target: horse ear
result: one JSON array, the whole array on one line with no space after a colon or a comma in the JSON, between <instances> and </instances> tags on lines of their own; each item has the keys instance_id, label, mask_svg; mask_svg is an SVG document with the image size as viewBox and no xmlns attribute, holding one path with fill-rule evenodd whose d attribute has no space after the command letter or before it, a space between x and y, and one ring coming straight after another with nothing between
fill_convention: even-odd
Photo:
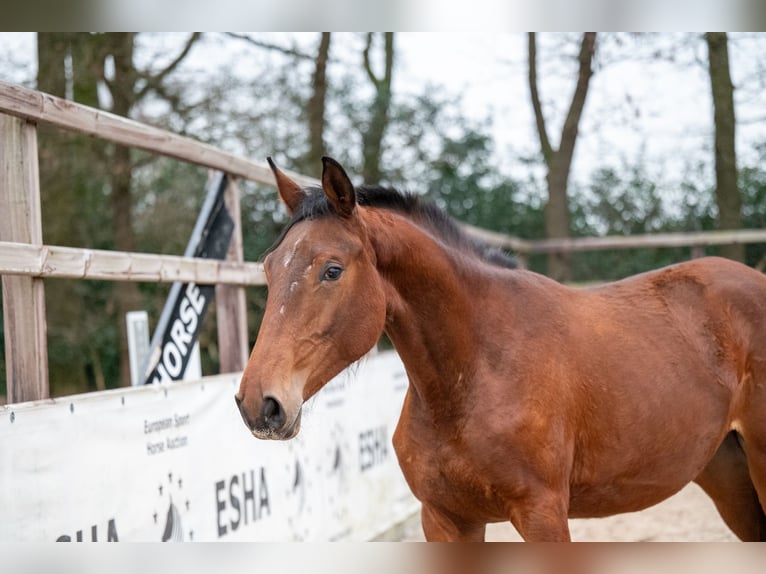
<instances>
[{"instance_id":1,"label":"horse ear","mask_svg":"<svg viewBox=\"0 0 766 574\"><path fill-rule=\"evenodd\" d=\"M323 189L333 207L338 215L342 217L349 217L353 214L356 204L356 196L354 187L346 173L340 164L332 158L326 157L322 157L323 171L321 180Z\"/></svg>"},{"instance_id":2,"label":"horse ear","mask_svg":"<svg viewBox=\"0 0 766 574\"><path fill-rule=\"evenodd\" d=\"M267 157L267 161L275 177L278 191L280 197L286 206L291 216L299 207L306 196L301 186L286 175L277 167L271 157Z\"/></svg>"}]
</instances>

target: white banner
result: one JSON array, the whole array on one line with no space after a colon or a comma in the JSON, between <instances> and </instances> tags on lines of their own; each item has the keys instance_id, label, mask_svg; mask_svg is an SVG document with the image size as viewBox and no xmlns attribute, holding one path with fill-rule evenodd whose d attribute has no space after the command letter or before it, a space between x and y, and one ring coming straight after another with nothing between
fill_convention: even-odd
<instances>
[{"instance_id":1,"label":"white banner","mask_svg":"<svg viewBox=\"0 0 766 574\"><path fill-rule=\"evenodd\" d=\"M239 375L212 377L197 381L138 387L0 407L0 541L220 541L368 540L414 513L418 507L402 476L390 441L408 384L404 368L394 352L370 356L331 382L305 406L301 432L295 440L283 442L258 441L247 432L233 399L239 383Z\"/></svg>"}]
</instances>

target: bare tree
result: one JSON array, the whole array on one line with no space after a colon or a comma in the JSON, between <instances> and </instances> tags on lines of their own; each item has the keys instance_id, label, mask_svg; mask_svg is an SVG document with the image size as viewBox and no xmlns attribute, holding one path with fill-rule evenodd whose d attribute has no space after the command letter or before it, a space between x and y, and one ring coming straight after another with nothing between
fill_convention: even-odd
<instances>
[{"instance_id":1,"label":"bare tree","mask_svg":"<svg viewBox=\"0 0 766 574\"><path fill-rule=\"evenodd\" d=\"M549 137L538 89L537 56L536 33L528 33L528 44L529 70L528 77L531 97L542 154L547 170L548 200L545 211L545 225L547 238L564 238L570 236L570 222L567 187L578 131L578 127L586 99L592 71L592 63L596 45L596 33L583 33L578 57L579 69L575 90L562 129L558 149L554 148ZM565 281L572 279L571 258L569 254L553 253L548 256L548 274L556 280Z\"/></svg>"},{"instance_id":2,"label":"bare tree","mask_svg":"<svg viewBox=\"0 0 766 574\"><path fill-rule=\"evenodd\" d=\"M103 226L103 219L109 215L98 200L105 185L107 164L103 145L95 140L41 124L38 128L40 138L39 159L44 242L56 245L97 246L108 242L108 226ZM59 375L50 381L52 395L105 388L105 379L99 354L101 317L95 319L89 313L88 302L98 297L96 286L69 281L54 281L46 285L48 331L51 337L48 359L50 369ZM91 46L94 36L71 33L41 33L37 35L38 60L37 85L39 90L64 98L72 98L91 106L98 106L98 83L101 76L95 46ZM83 385L82 380L89 380L89 384Z\"/></svg>"},{"instance_id":3,"label":"bare tree","mask_svg":"<svg viewBox=\"0 0 766 574\"><path fill-rule=\"evenodd\" d=\"M364 67L370 81L375 89L375 95L370 111L371 115L367 128L362 137L363 149L363 157L362 176L365 183L378 183L381 179L381 171L380 164L382 155L384 135L389 122L389 115L392 93L392 78L394 58L394 33L385 33L383 50L384 68L382 75L378 75L374 72L371 60L371 52L375 34L369 33L363 55Z\"/></svg>"},{"instance_id":4,"label":"bare tree","mask_svg":"<svg viewBox=\"0 0 766 574\"><path fill-rule=\"evenodd\" d=\"M716 198L718 209L718 228L723 229L741 229L741 196L738 188L735 143L735 116L733 96L733 87L730 74L727 33L707 32L705 36L709 56L708 60L714 112L715 161L716 181ZM739 261L744 261L744 246L740 244L721 246L721 255Z\"/></svg>"},{"instance_id":5,"label":"bare tree","mask_svg":"<svg viewBox=\"0 0 766 574\"><path fill-rule=\"evenodd\" d=\"M112 216L115 250L131 252L135 250L135 237L133 223L132 171L131 150L125 146L114 145L112 151L110 177ZM137 94L135 87L138 76L133 60L135 33L115 33L108 36L109 51L114 63L114 78L107 82L113 101L112 112L122 116L128 117L137 100ZM128 386L130 379L125 317L127 313L141 308L140 295L137 284L130 282L117 282L114 286L114 303L120 330L120 376L121 386Z\"/></svg>"},{"instance_id":6,"label":"bare tree","mask_svg":"<svg viewBox=\"0 0 766 574\"><path fill-rule=\"evenodd\" d=\"M325 118L327 94L327 70L331 40L331 33L322 33L314 64L314 70L312 78L312 93L307 105L309 140L309 148L304 160L299 167L306 173L319 176L322 156L326 154L324 137L325 127Z\"/></svg>"},{"instance_id":7,"label":"bare tree","mask_svg":"<svg viewBox=\"0 0 766 574\"><path fill-rule=\"evenodd\" d=\"M58 238L52 241L70 243L72 233L82 234L95 228L99 234L110 233L114 248L121 251L135 251L135 239L132 217L133 206L132 181L134 162L130 149L122 146L105 146L93 140L75 140L66 135L50 140L52 145L41 151L41 179L53 183L45 192L61 209L47 209L51 222L46 232L55 233ZM192 34L175 58L158 72L140 71L134 63L135 33L86 34L82 33L39 33L38 38L38 88L95 107L100 107L99 85L107 86L111 100L111 112L128 117L149 93L165 96L165 80L180 64L200 37L198 33ZM128 385L130 380L124 314L141 306L138 286L132 282L117 282L113 287L111 307L119 325L120 355L120 385ZM109 185L111 214L100 213L99 226L83 226L82 197L74 195L77 188L99 189L99 183ZM94 351L86 359L99 387L104 386L98 354ZM56 180L62 181L62 174L72 173L83 180L78 186L65 184L56 186ZM113 63L113 75L106 74L106 63L110 58ZM71 222L79 219L81 223L72 230ZM104 242L105 237L83 239ZM104 226L103 219L111 219L111 225ZM68 159L57 162L59 154ZM71 153L76 144L78 153ZM94 210L95 206L89 205L88 210Z\"/></svg>"},{"instance_id":8,"label":"bare tree","mask_svg":"<svg viewBox=\"0 0 766 574\"><path fill-rule=\"evenodd\" d=\"M134 62L135 42L136 33L111 33L104 36L105 53L113 58L114 66L114 76L111 80L104 78L112 97L112 112L128 118L139 102L151 92L162 93L164 81L182 62L200 37L199 33L192 34L178 54L170 63L157 72L151 73L138 70ZM135 236L132 215L133 198L132 189L133 164L131 150L123 146L115 145L112 153L110 178L112 215L115 249L122 251L135 251ZM141 307L140 295L137 284L130 282L116 282L114 290L116 310L120 327L120 340L121 358L120 379L122 387L130 384L130 378L125 317L127 313ZM143 80L143 86L139 88L139 80Z\"/></svg>"}]
</instances>

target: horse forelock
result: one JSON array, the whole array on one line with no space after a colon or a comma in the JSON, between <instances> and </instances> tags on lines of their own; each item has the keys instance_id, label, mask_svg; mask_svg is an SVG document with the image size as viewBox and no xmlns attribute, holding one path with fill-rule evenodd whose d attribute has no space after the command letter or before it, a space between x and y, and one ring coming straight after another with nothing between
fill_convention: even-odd
<instances>
[{"instance_id":1,"label":"horse forelock","mask_svg":"<svg viewBox=\"0 0 766 574\"><path fill-rule=\"evenodd\" d=\"M494 265L509 268L517 268L516 260L501 250L468 236L451 217L434 203L414 193L399 191L393 188L373 186L360 186L355 189L357 203L365 207L387 209L406 215L417 224L429 230L450 246L458 248ZM264 255L268 255L278 247L292 227L301 222L335 215L334 209L321 188L317 187L305 188L305 198L278 237Z\"/></svg>"}]
</instances>

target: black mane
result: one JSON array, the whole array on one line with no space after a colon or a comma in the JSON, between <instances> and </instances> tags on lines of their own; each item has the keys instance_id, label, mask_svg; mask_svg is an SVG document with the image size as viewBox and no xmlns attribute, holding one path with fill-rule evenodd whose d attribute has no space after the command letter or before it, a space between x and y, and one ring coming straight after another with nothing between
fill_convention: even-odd
<instances>
[{"instance_id":1,"label":"black mane","mask_svg":"<svg viewBox=\"0 0 766 574\"><path fill-rule=\"evenodd\" d=\"M433 203L413 193L404 193L392 188L380 187L362 186L355 188L356 200L359 205L368 207L388 209L404 214L431 231L449 245L473 254L485 261L505 268L517 268L516 260L499 249L468 236L451 217ZM321 188L313 187L305 189L306 196L280 235L267 253L273 251L282 241L291 228L301 221L315 219L334 214L334 209Z\"/></svg>"}]
</instances>

